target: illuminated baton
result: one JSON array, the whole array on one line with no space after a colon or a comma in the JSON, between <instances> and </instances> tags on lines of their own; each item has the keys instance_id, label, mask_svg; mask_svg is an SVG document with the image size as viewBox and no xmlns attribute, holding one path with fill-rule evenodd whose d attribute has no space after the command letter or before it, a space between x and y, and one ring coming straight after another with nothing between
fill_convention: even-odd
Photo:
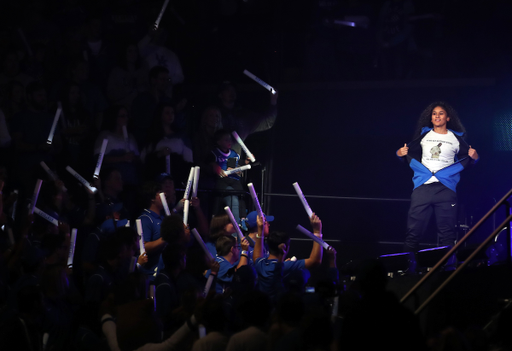
<instances>
[{"instance_id":1,"label":"illuminated baton","mask_svg":"<svg viewBox=\"0 0 512 351\"><path fill-rule=\"evenodd\" d=\"M325 250L329 249L330 245L328 244L320 238L316 236L312 233L300 225L297 225L296 229L303 233L304 234L309 237L314 241L321 245Z\"/></svg>"},{"instance_id":2,"label":"illuminated baton","mask_svg":"<svg viewBox=\"0 0 512 351\"><path fill-rule=\"evenodd\" d=\"M190 202L189 200L185 200L184 203L184 210L183 223L186 225L184 226L188 226L188 222L189 212Z\"/></svg>"},{"instance_id":3,"label":"illuminated baton","mask_svg":"<svg viewBox=\"0 0 512 351\"><path fill-rule=\"evenodd\" d=\"M269 90L272 94L276 94L276 90L271 86L250 72L246 70L245 69L243 73L265 88L265 89Z\"/></svg>"},{"instance_id":4,"label":"illuminated baton","mask_svg":"<svg viewBox=\"0 0 512 351\"><path fill-rule=\"evenodd\" d=\"M143 237L143 231L142 226L141 219L136 219L136 223L137 231L140 237L139 238L139 242L140 256L141 256L145 253L145 249Z\"/></svg>"},{"instance_id":5,"label":"illuminated baton","mask_svg":"<svg viewBox=\"0 0 512 351\"><path fill-rule=\"evenodd\" d=\"M225 212L227 213L230 220L233 226L236 230L240 243L241 243L244 238L244 237L237 222L236 221L230 208L228 207L230 206L225 206L227 207L224 207Z\"/></svg>"},{"instance_id":6,"label":"illuminated baton","mask_svg":"<svg viewBox=\"0 0 512 351\"><path fill-rule=\"evenodd\" d=\"M226 175L230 175L239 172L244 171L250 169L251 169L251 165L245 165L243 166L229 170L224 171L224 172Z\"/></svg>"},{"instance_id":7,"label":"illuminated baton","mask_svg":"<svg viewBox=\"0 0 512 351\"><path fill-rule=\"evenodd\" d=\"M199 244L203 250L210 261L214 261L214 258L206 246L202 238L195 228L191 231L196 240Z\"/></svg>"},{"instance_id":8,"label":"illuminated baton","mask_svg":"<svg viewBox=\"0 0 512 351\"><path fill-rule=\"evenodd\" d=\"M293 188L294 186L296 192L300 199L310 219L313 213L313 212L310 207L298 183L296 182L294 183L293 184Z\"/></svg>"},{"instance_id":9,"label":"illuminated baton","mask_svg":"<svg viewBox=\"0 0 512 351\"><path fill-rule=\"evenodd\" d=\"M352 27L356 27L356 26L355 22L340 20L334 20L334 22L335 24L347 26Z\"/></svg>"},{"instance_id":10,"label":"illuminated baton","mask_svg":"<svg viewBox=\"0 0 512 351\"><path fill-rule=\"evenodd\" d=\"M54 172L48 167L44 161L41 161L40 164L42 167L54 182L55 181L58 179Z\"/></svg>"},{"instance_id":11,"label":"illuminated baton","mask_svg":"<svg viewBox=\"0 0 512 351\"><path fill-rule=\"evenodd\" d=\"M198 166L197 165L194 169L194 176L192 192L191 198L193 198L197 197L198 188L198 184L200 173L200 167Z\"/></svg>"},{"instance_id":12,"label":"illuminated baton","mask_svg":"<svg viewBox=\"0 0 512 351\"><path fill-rule=\"evenodd\" d=\"M95 193L97 190L95 187L91 186L89 182L86 180L79 174L69 166L66 166L66 170L70 173L81 183L88 188L91 192Z\"/></svg>"},{"instance_id":13,"label":"illuminated baton","mask_svg":"<svg viewBox=\"0 0 512 351\"><path fill-rule=\"evenodd\" d=\"M171 214L166 200L165 193L161 192L159 195L166 214L166 216L170 216Z\"/></svg>"},{"instance_id":14,"label":"illuminated baton","mask_svg":"<svg viewBox=\"0 0 512 351\"><path fill-rule=\"evenodd\" d=\"M203 295L205 298L208 294L210 289L213 282L214 276L213 274L209 274L211 275L209 276L204 289Z\"/></svg>"},{"instance_id":15,"label":"illuminated baton","mask_svg":"<svg viewBox=\"0 0 512 351\"><path fill-rule=\"evenodd\" d=\"M29 214L33 214L34 213L34 209L37 202L38 197L42 183L43 181L40 179L38 179L35 186L33 195L31 200L30 211L29 209Z\"/></svg>"},{"instance_id":16,"label":"illuminated baton","mask_svg":"<svg viewBox=\"0 0 512 351\"><path fill-rule=\"evenodd\" d=\"M171 172L170 169L171 171L171 166L170 155L166 155L165 159L166 161L166 172L169 176Z\"/></svg>"},{"instance_id":17,"label":"illuminated baton","mask_svg":"<svg viewBox=\"0 0 512 351\"><path fill-rule=\"evenodd\" d=\"M251 161L251 162L255 162L256 160L254 156L249 150L243 141L239 136L236 131L233 131L232 134L235 139L239 144L247 155Z\"/></svg>"},{"instance_id":18,"label":"illuminated baton","mask_svg":"<svg viewBox=\"0 0 512 351\"><path fill-rule=\"evenodd\" d=\"M62 109L61 105L59 103L54 119L49 135L47 139L47 144L50 145L52 144L53 138L55 131Z\"/></svg>"},{"instance_id":19,"label":"illuminated baton","mask_svg":"<svg viewBox=\"0 0 512 351\"><path fill-rule=\"evenodd\" d=\"M103 139L103 140L99 155L98 156L97 163L93 176L94 179L98 179L99 177L100 172L103 160L106 150L108 143L108 139Z\"/></svg>"},{"instance_id":20,"label":"illuminated baton","mask_svg":"<svg viewBox=\"0 0 512 351\"><path fill-rule=\"evenodd\" d=\"M44 333L43 336L42 346L42 350L45 351L46 349L46 348L48 341L49 337L49 333Z\"/></svg>"},{"instance_id":21,"label":"illuminated baton","mask_svg":"<svg viewBox=\"0 0 512 351\"><path fill-rule=\"evenodd\" d=\"M125 227L128 227L129 229L130 225L130 220L127 220L127 224L126 222Z\"/></svg>"},{"instance_id":22,"label":"illuminated baton","mask_svg":"<svg viewBox=\"0 0 512 351\"><path fill-rule=\"evenodd\" d=\"M165 0L165 1L157 18L154 24L154 30L157 30L159 26L159 24L162 18L167 6L169 2L169 0Z\"/></svg>"},{"instance_id":23,"label":"illuminated baton","mask_svg":"<svg viewBox=\"0 0 512 351\"><path fill-rule=\"evenodd\" d=\"M253 185L254 184L250 183L248 185L253 202L256 207L258 214L262 219L265 223L265 218L262 211L258 198Z\"/></svg>"},{"instance_id":24,"label":"illuminated baton","mask_svg":"<svg viewBox=\"0 0 512 351\"><path fill-rule=\"evenodd\" d=\"M187 183L183 198L184 199L188 199L189 197L192 186L194 180L195 168L193 167L191 167Z\"/></svg>"},{"instance_id":25,"label":"illuminated baton","mask_svg":"<svg viewBox=\"0 0 512 351\"><path fill-rule=\"evenodd\" d=\"M129 142L127 129L126 125L123 125L122 127L123 135L125 143L125 148L126 152L128 152L130 151L129 146Z\"/></svg>"},{"instance_id":26,"label":"illuminated baton","mask_svg":"<svg viewBox=\"0 0 512 351\"><path fill-rule=\"evenodd\" d=\"M59 225L58 220L36 207L34 207L34 212L38 215L45 219L49 222L57 226Z\"/></svg>"},{"instance_id":27,"label":"illuminated baton","mask_svg":"<svg viewBox=\"0 0 512 351\"><path fill-rule=\"evenodd\" d=\"M77 229L75 228L73 228L71 233L70 248L67 264L69 268L73 266L73 260L75 252L75 248L77 233Z\"/></svg>"}]
</instances>

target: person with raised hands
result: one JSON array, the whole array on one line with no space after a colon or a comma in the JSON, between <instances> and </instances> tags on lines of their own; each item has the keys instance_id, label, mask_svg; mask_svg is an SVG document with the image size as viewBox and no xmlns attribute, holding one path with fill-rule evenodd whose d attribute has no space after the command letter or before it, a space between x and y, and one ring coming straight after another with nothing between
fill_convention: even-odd
<instances>
[{"instance_id":1,"label":"person with raised hands","mask_svg":"<svg viewBox=\"0 0 512 351\"><path fill-rule=\"evenodd\" d=\"M264 221L259 215L257 219L258 227L258 232L253 253L253 260L258 277L258 281L259 289L267 294L272 298L276 298L282 287L282 279L285 280L293 273L318 266L322 261L323 247L316 242L314 242L309 258L299 260L285 259L290 248L290 238L288 234L283 232L270 232L267 237L267 242L269 253L268 257L264 257ZM310 221L314 235L322 239L322 223L319 217L313 212Z\"/></svg>"}]
</instances>

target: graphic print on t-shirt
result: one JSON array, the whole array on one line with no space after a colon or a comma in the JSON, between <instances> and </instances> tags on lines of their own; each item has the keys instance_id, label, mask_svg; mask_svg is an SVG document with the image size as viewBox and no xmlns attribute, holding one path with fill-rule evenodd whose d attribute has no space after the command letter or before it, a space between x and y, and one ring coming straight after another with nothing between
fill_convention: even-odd
<instances>
[{"instance_id":1,"label":"graphic print on t-shirt","mask_svg":"<svg viewBox=\"0 0 512 351\"><path fill-rule=\"evenodd\" d=\"M421 141L422 153L422 158L421 163L427 167L430 171L434 173L454 163L455 161L455 156L459 151L459 141L451 131L446 134L440 134L430 130ZM427 184L438 181L436 177L432 176L425 184Z\"/></svg>"},{"instance_id":2,"label":"graphic print on t-shirt","mask_svg":"<svg viewBox=\"0 0 512 351\"><path fill-rule=\"evenodd\" d=\"M435 146L431 148L430 152L432 156L430 157L435 158L439 158L440 152L441 154L441 149L442 143L440 143Z\"/></svg>"}]
</instances>

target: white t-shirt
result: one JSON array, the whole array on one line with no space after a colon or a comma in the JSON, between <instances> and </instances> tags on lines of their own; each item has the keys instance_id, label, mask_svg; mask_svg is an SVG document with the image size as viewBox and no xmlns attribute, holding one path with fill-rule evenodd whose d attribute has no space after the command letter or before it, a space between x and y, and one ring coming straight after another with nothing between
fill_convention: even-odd
<instances>
[{"instance_id":1,"label":"white t-shirt","mask_svg":"<svg viewBox=\"0 0 512 351\"><path fill-rule=\"evenodd\" d=\"M440 134L430 130L421 141L422 153L422 158L421 163L427 167L431 172L436 172L454 163L455 156L459 151L460 144L458 140L450 130L447 134ZM435 176L433 176L423 184L428 184L439 181Z\"/></svg>"},{"instance_id":2,"label":"white t-shirt","mask_svg":"<svg viewBox=\"0 0 512 351\"><path fill-rule=\"evenodd\" d=\"M155 151L159 151L167 147L171 150L171 153L175 153L181 155L186 162L193 163L193 153L191 149L186 145L182 139L178 137L170 138L165 137L159 141L155 147Z\"/></svg>"}]
</instances>

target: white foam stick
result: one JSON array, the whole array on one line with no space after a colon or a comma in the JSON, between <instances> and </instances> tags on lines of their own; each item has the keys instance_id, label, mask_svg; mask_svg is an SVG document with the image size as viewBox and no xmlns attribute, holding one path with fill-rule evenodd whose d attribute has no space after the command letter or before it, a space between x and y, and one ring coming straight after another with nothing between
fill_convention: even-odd
<instances>
[{"instance_id":1,"label":"white foam stick","mask_svg":"<svg viewBox=\"0 0 512 351\"><path fill-rule=\"evenodd\" d=\"M331 317L332 323L333 321L334 323L338 316L339 302L339 296L335 296L333 300L332 310Z\"/></svg>"},{"instance_id":2,"label":"white foam stick","mask_svg":"<svg viewBox=\"0 0 512 351\"><path fill-rule=\"evenodd\" d=\"M137 259L134 255L133 257L132 255L129 267L129 273L131 273L135 271L135 268L137 263Z\"/></svg>"},{"instance_id":3,"label":"white foam stick","mask_svg":"<svg viewBox=\"0 0 512 351\"><path fill-rule=\"evenodd\" d=\"M139 240L140 256L144 255L145 249L143 237L143 231L142 226L141 219L136 219L136 223L137 231L139 235Z\"/></svg>"},{"instance_id":4,"label":"white foam stick","mask_svg":"<svg viewBox=\"0 0 512 351\"><path fill-rule=\"evenodd\" d=\"M155 311L156 309L156 303L155 288L155 284L154 286L153 284L149 286L149 296L153 301L153 305Z\"/></svg>"},{"instance_id":5,"label":"white foam stick","mask_svg":"<svg viewBox=\"0 0 512 351\"><path fill-rule=\"evenodd\" d=\"M18 32L24 44L28 54L30 55L28 56L33 56L33 53L29 44L26 38L22 29L21 28L17 28Z\"/></svg>"},{"instance_id":6,"label":"white foam stick","mask_svg":"<svg viewBox=\"0 0 512 351\"><path fill-rule=\"evenodd\" d=\"M241 172L246 170L251 169L251 165L245 165L243 166L229 170L224 171L224 172L226 175L230 175L234 173Z\"/></svg>"},{"instance_id":7,"label":"white foam stick","mask_svg":"<svg viewBox=\"0 0 512 351\"><path fill-rule=\"evenodd\" d=\"M292 184L303 205L305 210L307 213L310 219L313 213L313 212L310 207L298 183L296 182Z\"/></svg>"},{"instance_id":8,"label":"white foam stick","mask_svg":"<svg viewBox=\"0 0 512 351\"><path fill-rule=\"evenodd\" d=\"M73 175L76 179L90 190L95 193L97 190L95 187L91 186L89 182L86 180L79 174L69 166L66 166L66 170Z\"/></svg>"},{"instance_id":9,"label":"white foam stick","mask_svg":"<svg viewBox=\"0 0 512 351\"><path fill-rule=\"evenodd\" d=\"M261 217L264 222L265 220L265 218L262 211L258 198L253 185L254 184L250 183L248 185L253 202L256 207L257 212L260 217Z\"/></svg>"},{"instance_id":10,"label":"white foam stick","mask_svg":"<svg viewBox=\"0 0 512 351\"><path fill-rule=\"evenodd\" d=\"M54 119L49 135L47 139L47 144L51 145L53 140L53 138L55 131L60 115L62 111L62 107L59 105L56 111L56 113Z\"/></svg>"},{"instance_id":11,"label":"white foam stick","mask_svg":"<svg viewBox=\"0 0 512 351\"><path fill-rule=\"evenodd\" d=\"M244 237L237 222L236 221L232 212L228 205L225 207L224 208L225 212L227 213L230 220L237 233L239 240L240 244L244 238Z\"/></svg>"},{"instance_id":12,"label":"white foam stick","mask_svg":"<svg viewBox=\"0 0 512 351\"><path fill-rule=\"evenodd\" d=\"M16 199L13 204L12 208L12 212L11 216L14 222L16 215L17 202L18 200L17 201L18 194L18 190L16 189L12 192L14 192L15 195L16 193Z\"/></svg>"},{"instance_id":13,"label":"white foam stick","mask_svg":"<svg viewBox=\"0 0 512 351\"><path fill-rule=\"evenodd\" d=\"M159 26L160 22L167 7L169 2L169 0L165 0L163 5L156 20L154 24L154 30L157 30Z\"/></svg>"},{"instance_id":14,"label":"white foam stick","mask_svg":"<svg viewBox=\"0 0 512 351\"><path fill-rule=\"evenodd\" d=\"M191 167L186 187L184 194L183 199L188 199L190 194L194 179L195 169L195 167Z\"/></svg>"},{"instance_id":15,"label":"white foam stick","mask_svg":"<svg viewBox=\"0 0 512 351\"><path fill-rule=\"evenodd\" d=\"M183 223L187 226L188 226L188 222L189 212L190 202L189 200L185 200L184 203L183 221Z\"/></svg>"},{"instance_id":16,"label":"white foam stick","mask_svg":"<svg viewBox=\"0 0 512 351\"><path fill-rule=\"evenodd\" d=\"M58 226L58 220L36 207L34 209L34 213L35 213L48 221L56 226Z\"/></svg>"},{"instance_id":17,"label":"white foam stick","mask_svg":"<svg viewBox=\"0 0 512 351\"><path fill-rule=\"evenodd\" d=\"M7 230L8 237L10 245L10 246L14 246L15 242L13 233L12 228L8 227Z\"/></svg>"},{"instance_id":18,"label":"white foam stick","mask_svg":"<svg viewBox=\"0 0 512 351\"><path fill-rule=\"evenodd\" d=\"M71 232L70 245L70 249L68 257L67 265L68 267L72 267L73 265L73 261L75 252L75 248L77 233L77 229L75 228L73 228Z\"/></svg>"},{"instance_id":19,"label":"white foam stick","mask_svg":"<svg viewBox=\"0 0 512 351\"><path fill-rule=\"evenodd\" d=\"M210 289L213 282L214 276L213 274L210 274L205 285L204 292L203 291L203 295L205 298L208 294Z\"/></svg>"},{"instance_id":20,"label":"white foam stick","mask_svg":"<svg viewBox=\"0 0 512 351\"><path fill-rule=\"evenodd\" d=\"M250 72L246 70L245 69L243 73L265 88L265 89L269 90L272 94L276 94L276 90L271 86Z\"/></svg>"},{"instance_id":21,"label":"white foam stick","mask_svg":"<svg viewBox=\"0 0 512 351\"><path fill-rule=\"evenodd\" d=\"M348 21L342 20L334 20L334 23L340 25L353 27L357 27L356 26L355 22Z\"/></svg>"},{"instance_id":22,"label":"white foam stick","mask_svg":"<svg viewBox=\"0 0 512 351\"><path fill-rule=\"evenodd\" d=\"M125 227L130 227L130 220L127 220L127 224L126 222Z\"/></svg>"},{"instance_id":23,"label":"white foam stick","mask_svg":"<svg viewBox=\"0 0 512 351\"><path fill-rule=\"evenodd\" d=\"M128 152L130 151L129 144L129 139L126 125L123 125L122 128L125 145L125 149L127 153Z\"/></svg>"},{"instance_id":24,"label":"white foam stick","mask_svg":"<svg viewBox=\"0 0 512 351\"><path fill-rule=\"evenodd\" d=\"M165 193L161 192L159 195L161 199L162 205L163 205L166 216L170 216L171 214L169 208L169 207L166 200Z\"/></svg>"},{"instance_id":25,"label":"white foam stick","mask_svg":"<svg viewBox=\"0 0 512 351\"><path fill-rule=\"evenodd\" d=\"M289 260L293 262L297 261L297 260L296 256L294 256Z\"/></svg>"},{"instance_id":26,"label":"white foam stick","mask_svg":"<svg viewBox=\"0 0 512 351\"><path fill-rule=\"evenodd\" d=\"M199 339L200 337L200 339L205 337L206 335L206 330L204 325L200 324L198 327Z\"/></svg>"},{"instance_id":27,"label":"white foam stick","mask_svg":"<svg viewBox=\"0 0 512 351\"><path fill-rule=\"evenodd\" d=\"M198 166L194 167L194 172L193 185L191 198L193 198L197 197L198 189L198 184L200 173L200 168L201 167Z\"/></svg>"},{"instance_id":28,"label":"white foam stick","mask_svg":"<svg viewBox=\"0 0 512 351\"><path fill-rule=\"evenodd\" d=\"M202 238L198 232L195 228L191 231L194 236L196 240L199 244L203 250L210 261L210 262L215 260L214 259L212 255L206 246Z\"/></svg>"},{"instance_id":29,"label":"white foam stick","mask_svg":"<svg viewBox=\"0 0 512 351\"><path fill-rule=\"evenodd\" d=\"M165 170L168 175L170 175L171 171L171 164L170 155L166 155L165 159L166 161L166 168Z\"/></svg>"},{"instance_id":30,"label":"white foam stick","mask_svg":"<svg viewBox=\"0 0 512 351\"><path fill-rule=\"evenodd\" d=\"M251 161L251 162L255 162L256 160L254 156L247 147L236 131L233 131L232 134L235 139L239 144L242 148Z\"/></svg>"},{"instance_id":31,"label":"white foam stick","mask_svg":"<svg viewBox=\"0 0 512 351\"><path fill-rule=\"evenodd\" d=\"M41 161L40 164L42 167L44 169L51 179L51 180L56 181L58 179L54 172L48 167L44 161Z\"/></svg>"},{"instance_id":32,"label":"white foam stick","mask_svg":"<svg viewBox=\"0 0 512 351\"><path fill-rule=\"evenodd\" d=\"M49 333L44 333L43 336L42 346L42 350L45 351L46 349L46 348L48 341L49 337Z\"/></svg>"},{"instance_id":33,"label":"white foam stick","mask_svg":"<svg viewBox=\"0 0 512 351\"><path fill-rule=\"evenodd\" d=\"M296 229L298 230L304 234L309 237L316 242L320 244L323 248L327 250L330 246L324 241L320 238L316 236L312 233L300 225L297 225Z\"/></svg>"},{"instance_id":34,"label":"white foam stick","mask_svg":"<svg viewBox=\"0 0 512 351\"><path fill-rule=\"evenodd\" d=\"M102 145L99 153L95 170L93 176L94 179L98 179L100 173L103 160L106 150L108 143L108 139L103 139Z\"/></svg>"},{"instance_id":35,"label":"white foam stick","mask_svg":"<svg viewBox=\"0 0 512 351\"><path fill-rule=\"evenodd\" d=\"M29 214L33 214L34 213L34 209L36 205L37 201L41 186L43 181L40 179L38 179L35 186L33 195L31 201L30 209L29 210Z\"/></svg>"}]
</instances>

